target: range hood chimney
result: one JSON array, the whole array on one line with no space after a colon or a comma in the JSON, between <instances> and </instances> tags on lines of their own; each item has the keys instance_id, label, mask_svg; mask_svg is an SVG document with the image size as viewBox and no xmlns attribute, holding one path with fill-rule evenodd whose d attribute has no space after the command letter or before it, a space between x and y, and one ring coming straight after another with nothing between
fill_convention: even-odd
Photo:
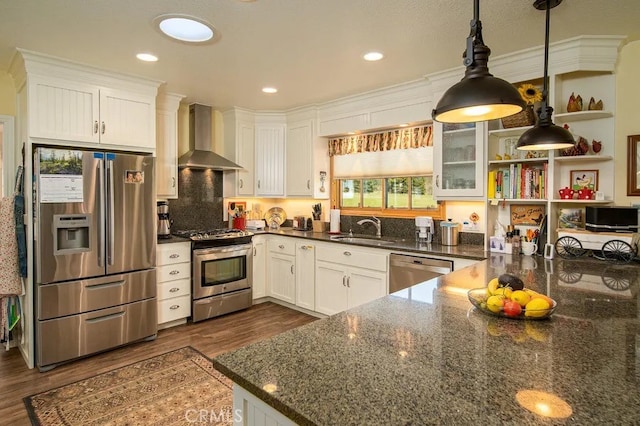
<instances>
[{"instance_id":1,"label":"range hood chimney","mask_svg":"<svg viewBox=\"0 0 640 426\"><path fill-rule=\"evenodd\" d=\"M217 170L235 170L242 169L242 167L223 157L213 152L211 148L212 134L212 110L210 106L198 104L191 104L189 107L189 151L180 157L178 161L178 168L185 168L208 169Z\"/></svg>"}]
</instances>

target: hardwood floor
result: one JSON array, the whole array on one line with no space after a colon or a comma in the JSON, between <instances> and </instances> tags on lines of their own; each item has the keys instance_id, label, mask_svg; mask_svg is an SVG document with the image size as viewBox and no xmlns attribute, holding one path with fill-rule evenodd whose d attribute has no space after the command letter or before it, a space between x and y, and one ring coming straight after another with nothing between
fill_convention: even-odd
<instances>
[{"instance_id":1,"label":"hardwood floor","mask_svg":"<svg viewBox=\"0 0 640 426\"><path fill-rule=\"evenodd\" d=\"M0 423L10 425L29 425L30 423L22 398L56 387L77 381L173 350L186 346L191 346L211 358L223 353L270 337L316 320L316 318L271 302L264 302L245 310L194 324L190 323L159 331L157 339L150 342L142 342L59 366L46 373L40 373L38 369L28 369L19 351L15 348L9 351L0 350Z\"/></svg>"}]
</instances>

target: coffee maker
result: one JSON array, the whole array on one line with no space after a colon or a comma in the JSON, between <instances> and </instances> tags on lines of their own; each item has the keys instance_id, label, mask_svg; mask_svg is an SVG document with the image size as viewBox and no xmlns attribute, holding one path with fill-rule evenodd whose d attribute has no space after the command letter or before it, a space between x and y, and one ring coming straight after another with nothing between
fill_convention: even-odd
<instances>
[{"instance_id":1,"label":"coffee maker","mask_svg":"<svg viewBox=\"0 0 640 426\"><path fill-rule=\"evenodd\" d=\"M158 201L157 204L157 213L158 217L157 232L157 238L170 238L170 228L169 209L168 202L164 201Z\"/></svg>"},{"instance_id":2,"label":"coffee maker","mask_svg":"<svg viewBox=\"0 0 640 426\"><path fill-rule=\"evenodd\" d=\"M416 234L416 239L418 243L431 243L434 231L434 225L432 217L424 216L415 216Z\"/></svg>"}]
</instances>

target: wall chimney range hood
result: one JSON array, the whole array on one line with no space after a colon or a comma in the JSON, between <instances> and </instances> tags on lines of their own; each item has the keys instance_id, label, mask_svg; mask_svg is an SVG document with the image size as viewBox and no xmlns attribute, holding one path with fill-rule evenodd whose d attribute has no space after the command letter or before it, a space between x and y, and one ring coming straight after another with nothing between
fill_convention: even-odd
<instances>
[{"instance_id":1,"label":"wall chimney range hood","mask_svg":"<svg viewBox=\"0 0 640 426\"><path fill-rule=\"evenodd\" d=\"M223 157L213 152L211 147L212 141L212 110L210 106L198 104L191 104L189 107L189 151L178 158L178 168L185 168L207 169L218 170L237 170L242 169L242 167Z\"/></svg>"}]
</instances>

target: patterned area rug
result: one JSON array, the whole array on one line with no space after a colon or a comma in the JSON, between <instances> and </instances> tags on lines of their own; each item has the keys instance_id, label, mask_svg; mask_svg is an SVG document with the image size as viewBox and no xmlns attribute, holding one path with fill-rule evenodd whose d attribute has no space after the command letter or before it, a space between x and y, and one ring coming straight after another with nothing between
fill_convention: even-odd
<instances>
[{"instance_id":1,"label":"patterned area rug","mask_svg":"<svg viewBox=\"0 0 640 426\"><path fill-rule=\"evenodd\" d=\"M215 424L232 424L233 416L231 381L212 367L212 361L189 346L74 383L23 398L33 425L183 425L198 423Z\"/></svg>"}]
</instances>

